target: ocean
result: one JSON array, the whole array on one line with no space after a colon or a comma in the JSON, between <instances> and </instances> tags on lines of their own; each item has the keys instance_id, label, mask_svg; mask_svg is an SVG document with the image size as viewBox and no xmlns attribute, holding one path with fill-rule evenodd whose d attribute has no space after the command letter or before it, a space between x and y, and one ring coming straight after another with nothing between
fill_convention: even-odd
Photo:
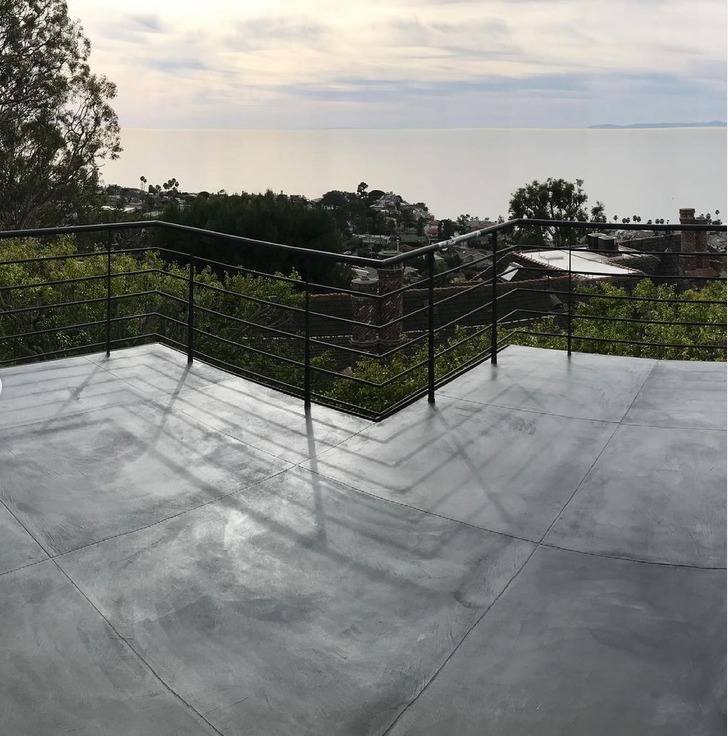
<instances>
[{"instance_id":1,"label":"ocean","mask_svg":"<svg viewBox=\"0 0 728 736\"><path fill-rule=\"evenodd\" d=\"M238 130L164 130L122 129L122 157L103 166L103 183L138 187L142 175L152 184L161 184L175 176L183 191L263 192L268 189L314 199L333 189L354 191L362 180L372 189L396 192L409 202L424 202L438 219L464 214L494 220L500 215L507 217L510 194L531 181L549 178L581 179L590 204L603 201L608 218L640 215L644 220L660 218L676 222L681 207L694 207L697 214L719 211L726 220L726 128L625 129L621 130L575 129L484 129Z\"/></svg>"}]
</instances>

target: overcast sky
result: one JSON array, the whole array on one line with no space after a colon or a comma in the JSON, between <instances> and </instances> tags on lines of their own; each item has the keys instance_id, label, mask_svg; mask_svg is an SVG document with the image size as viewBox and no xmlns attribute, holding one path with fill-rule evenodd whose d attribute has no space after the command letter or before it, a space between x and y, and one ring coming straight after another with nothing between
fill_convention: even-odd
<instances>
[{"instance_id":1,"label":"overcast sky","mask_svg":"<svg viewBox=\"0 0 728 736\"><path fill-rule=\"evenodd\" d=\"M114 105L123 127L170 128L287 128L582 127L599 123L682 122L726 119L726 0L173 0L68 0L70 16L80 19L92 44L91 67L117 83L119 93Z\"/></svg>"}]
</instances>

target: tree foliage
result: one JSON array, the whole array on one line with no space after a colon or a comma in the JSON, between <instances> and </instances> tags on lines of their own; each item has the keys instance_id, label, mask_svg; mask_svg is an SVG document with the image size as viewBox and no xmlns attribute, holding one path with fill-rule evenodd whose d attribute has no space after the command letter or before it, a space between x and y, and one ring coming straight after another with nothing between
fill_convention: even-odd
<instances>
[{"instance_id":1,"label":"tree foliage","mask_svg":"<svg viewBox=\"0 0 728 736\"><path fill-rule=\"evenodd\" d=\"M82 215L97 196L99 177L98 160L116 157L120 151L118 119L108 102L115 96L116 88L107 78L92 73L89 65L90 43L79 24L70 20L65 0L0 0L0 193L0 226L7 229L62 224Z\"/></svg>"},{"instance_id":2,"label":"tree foliage","mask_svg":"<svg viewBox=\"0 0 728 736\"><path fill-rule=\"evenodd\" d=\"M72 237L63 236L46 245L34 239L2 241L2 260L0 264L0 330L4 339L0 341L0 360L16 360L83 347L105 339L106 255L101 253L76 258L77 245ZM147 295L134 300L120 300L114 304L112 318L119 318L147 311L154 312L158 299L153 295ZM131 270L154 269L160 260L151 256L140 259L127 255L116 255L113 262L114 273ZM139 293L155 289L157 275L151 271L114 283L118 294L130 284ZM114 322L113 334L114 338L133 337L144 333L146 327L138 320L123 324L119 321ZM42 258L46 259L5 265L5 261L17 261ZM71 329L67 327L82 324L87 326ZM10 335L26 335L22 337L10 339ZM73 279L68 283L56 283Z\"/></svg>"},{"instance_id":3,"label":"tree foliage","mask_svg":"<svg viewBox=\"0 0 728 736\"><path fill-rule=\"evenodd\" d=\"M577 179L574 183L561 179L554 179L549 177L544 183L536 180L512 193L509 205L509 219L525 218L532 219L606 222L603 203L598 202L591 209L587 209L588 195L582 190L583 180ZM551 244L558 247L575 244L583 232L572 228L554 228L521 226L515 234L515 239L519 242L544 246Z\"/></svg>"},{"instance_id":4,"label":"tree foliage","mask_svg":"<svg viewBox=\"0 0 728 736\"><path fill-rule=\"evenodd\" d=\"M341 236L328 211L321 207L312 205L302 198L275 194L269 191L264 194L216 195L198 197L188 206L182 209L173 204L166 206L161 219L185 225L270 242L335 253L342 250ZM299 254L258 247L246 247L237 243L227 243L218 239L208 239L204 244L193 238L173 233L165 233L162 244L171 249L196 253L218 261L267 273L296 271L303 273L305 266L304 257ZM320 259L312 259L310 277L312 281L344 285L349 279L349 270L331 261Z\"/></svg>"},{"instance_id":5,"label":"tree foliage","mask_svg":"<svg viewBox=\"0 0 728 736\"><path fill-rule=\"evenodd\" d=\"M66 236L45 244L33 239L3 241L0 276L0 362L103 350L106 334L107 302L107 254L104 247L90 245L81 253L75 240ZM297 274L262 276L222 273L204 267L195 274L194 298L195 354L221 362L258 381L296 392L302 392L305 326L301 315L305 299ZM699 360L726 360L725 281L679 292L675 287L643 280L632 292L638 301L625 301L626 290L608 283L584 289L573 315L573 350L642 357ZM111 253L110 325L114 349L154 339L184 348L187 342L189 270L187 266L164 262L158 253ZM391 356L363 358L343 372L335 342L312 358L313 390L327 400L378 413L423 392L427 381L427 341L420 338ZM439 335L434 371L438 380L480 361L490 351L490 329L457 327ZM511 342L558 349L566 348L565 330L551 317L533 326L542 336L512 335ZM710 353L698 345L716 346Z\"/></svg>"},{"instance_id":6,"label":"tree foliage","mask_svg":"<svg viewBox=\"0 0 728 736\"><path fill-rule=\"evenodd\" d=\"M106 340L107 253L101 246L79 254L74 239L65 235L46 245L34 239L4 241L0 270L0 361L9 361L87 349L91 345L98 351ZM292 384L302 383L302 370L289 361L302 360L303 342L294 338L280 339L279 332L299 333L293 311L303 305L304 294L296 287L297 276L268 278L237 274L220 276L207 267L195 274L195 304L196 350L252 374ZM188 267L165 263L156 251L142 254L111 253L111 336L115 348L136 344L140 336L153 335L183 346L187 343Z\"/></svg>"},{"instance_id":7,"label":"tree foliage","mask_svg":"<svg viewBox=\"0 0 728 736\"><path fill-rule=\"evenodd\" d=\"M403 222L408 222L406 211L401 210L403 198L390 192L393 200L391 210L385 214L381 209L375 209L371 206L388 193L378 189L369 190L367 182L360 182L355 192L349 192L338 190L332 190L325 193L321 196L320 204L332 213L338 228L344 236L350 237L356 234L392 235L396 227L396 218L400 216ZM410 219L409 224L414 225L414 221Z\"/></svg>"},{"instance_id":8,"label":"tree foliage","mask_svg":"<svg viewBox=\"0 0 728 736\"><path fill-rule=\"evenodd\" d=\"M722 281L711 282L701 288L694 288L678 292L675 286L668 284L657 285L645 278L637 284L630 295L638 299L631 301L624 299L629 294L624 288L608 283L579 289L585 296L576 305L572 319L573 351L663 359L726 361L726 356L726 283ZM537 347L566 349L566 330L551 316L535 323L529 329L542 335L514 335L510 341ZM707 350L699 345L712 346L716 349Z\"/></svg>"},{"instance_id":9,"label":"tree foliage","mask_svg":"<svg viewBox=\"0 0 728 736\"><path fill-rule=\"evenodd\" d=\"M395 353L391 358L365 358L356 364L351 373L352 381L349 377L335 379L326 386L325 393L330 398L381 413L398 403L422 393L427 385L428 375L427 359L428 355L427 344L421 341L415 348ZM449 337L437 349L435 361L435 376L437 381L484 358L490 346L490 336L485 333L471 335L472 331L457 325Z\"/></svg>"}]
</instances>

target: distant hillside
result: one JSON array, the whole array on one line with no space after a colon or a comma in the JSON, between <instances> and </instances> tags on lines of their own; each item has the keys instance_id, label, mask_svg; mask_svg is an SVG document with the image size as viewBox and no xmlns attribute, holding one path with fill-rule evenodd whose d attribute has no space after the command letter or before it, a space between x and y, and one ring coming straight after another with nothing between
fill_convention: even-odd
<instances>
[{"instance_id":1,"label":"distant hillside","mask_svg":"<svg viewBox=\"0 0 728 736\"><path fill-rule=\"evenodd\" d=\"M591 129L643 129L666 128L685 128L708 127L727 127L726 121L711 121L708 122L672 123L640 123L625 125L604 124L588 126Z\"/></svg>"}]
</instances>

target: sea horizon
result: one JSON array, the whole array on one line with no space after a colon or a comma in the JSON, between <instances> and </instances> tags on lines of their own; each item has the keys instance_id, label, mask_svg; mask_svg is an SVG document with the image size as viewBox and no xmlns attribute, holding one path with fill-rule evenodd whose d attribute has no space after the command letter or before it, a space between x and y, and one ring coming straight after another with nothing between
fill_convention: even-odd
<instances>
[{"instance_id":1,"label":"sea horizon","mask_svg":"<svg viewBox=\"0 0 728 736\"><path fill-rule=\"evenodd\" d=\"M611 131L620 130L639 130L721 128L728 127L728 121L709 121L711 122L614 124L606 123L577 126L449 126L413 126L399 127L385 126L381 127L373 126L286 127L275 128L269 127L208 126L174 127L156 127L122 126L120 130L149 131L157 132L168 131L174 132L201 131L217 132L222 131L255 132L267 131L272 132L321 132L342 130L349 131L405 131L409 130L426 131L462 131L495 130L499 131L514 130L603 130Z\"/></svg>"},{"instance_id":2,"label":"sea horizon","mask_svg":"<svg viewBox=\"0 0 728 736\"><path fill-rule=\"evenodd\" d=\"M121 128L122 152L119 160L103 162L103 183L138 187L142 175L151 184L160 184L174 176L184 191L264 192L268 190L315 199L332 190L354 191L362 180L372 189L397 192L408 202L424 202L436 217L455 219L460 213L493 220L507 216L509 198L515 190L535 180L556 179L583 180L589 207L603 201L607 218L638 215L645 219L676 220L681 207L695 207L698 212L726 212L726 129L720 126L673 128L355 128L295 129L180 128L176 129Z\"/></svg>"}]
</instances>

